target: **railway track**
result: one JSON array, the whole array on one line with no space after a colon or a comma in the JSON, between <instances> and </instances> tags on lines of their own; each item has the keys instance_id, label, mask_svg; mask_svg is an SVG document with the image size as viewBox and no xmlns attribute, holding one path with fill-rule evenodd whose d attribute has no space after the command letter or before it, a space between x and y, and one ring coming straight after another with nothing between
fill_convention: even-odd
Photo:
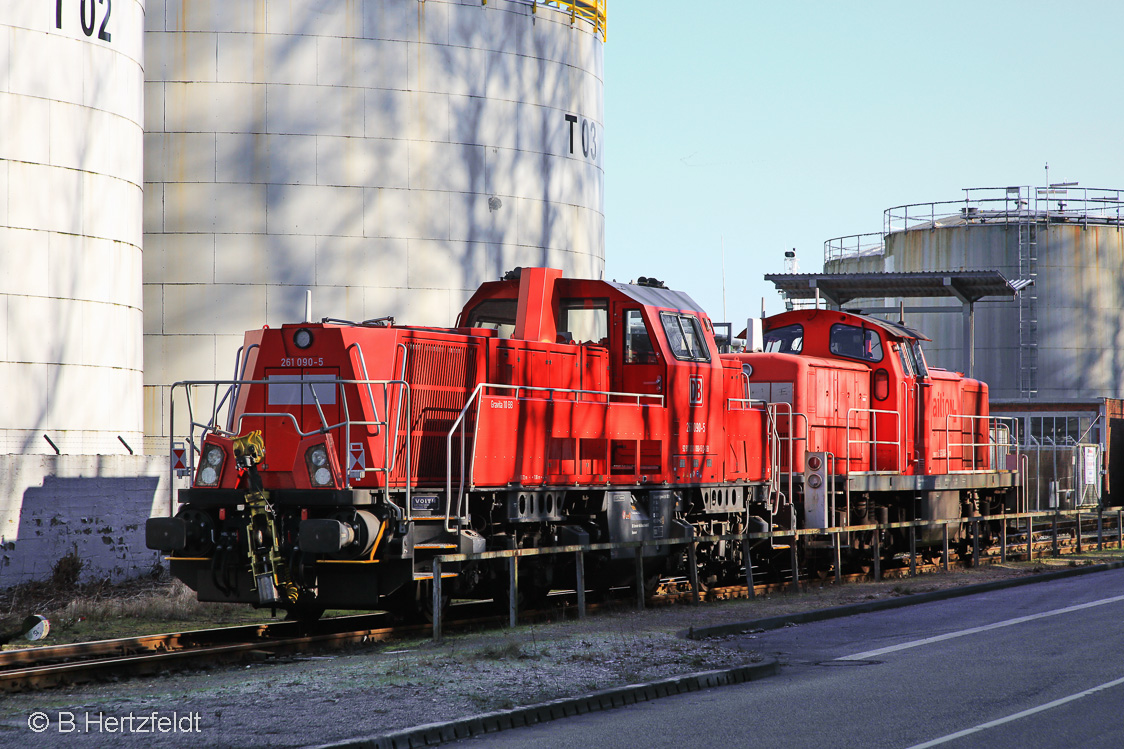
<instances>
[{"instance_id":1,"label":"railway track","mask_svg":"<svg viewBox=\"0 0 1124 749\"><path fill-rule=\"evenodd\" d=\"M232 663L263 660L271 656L334 648L428 633L429 624L395 625L384 612L328 618L314 623L284 621L71 644L0 651L0 692L20 692ZM1059 526L1056 543L1052 530L1035 530L1028 558L1035 559L1071 554L1100 547L1119 548L1119 536L1107 539L1085 526L1079 535L1075 523ZM794 589L791 570L786 578L754 584L752 595L747 585L714 586L699 591L699 602L740 599ZM447 627L454 629L503 625L507 618L486 610L487 602L468 602L452 605ZM1009 533L1005 544L979 549L978 565L1028 559L1026 533ZM663 580L655 595L646 600L648 605L670 605L696 601L688 578L672 578ZM882 568L882 579L904 578L945 570L944 561L918 558L913 563L899 555L896 565ZM557 617L559 611L574 606L576 591L557 591L550 596L552 606L542 611L523 612L521 622ZM842 584L872 581L872 572L866 570L838 576ZM827 582L835 578L830 574L798 577L795 586ZM949 559L947 569L972 568L971 558L964 560ZM618 599L627 600L631 593L621 588ZM588 609L596 610L605 604L589 604Z\"/></svg>"}]
</instances>

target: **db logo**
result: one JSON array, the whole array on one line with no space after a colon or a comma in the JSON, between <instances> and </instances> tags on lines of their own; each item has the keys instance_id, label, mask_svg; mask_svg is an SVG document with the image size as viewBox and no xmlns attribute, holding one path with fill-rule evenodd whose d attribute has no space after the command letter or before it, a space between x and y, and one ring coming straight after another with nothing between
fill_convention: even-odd
<instances>
[{"instance_id":1,"label":"db logo","mask_svg":"<svg viewBox=\"0 0 1124 749\"><path fill-rule=\"evenodd\" d=\"M689 376L689 399L690 405L701 405L703 401L703 378L700 376Z\"/></svg>"}]
</instances>

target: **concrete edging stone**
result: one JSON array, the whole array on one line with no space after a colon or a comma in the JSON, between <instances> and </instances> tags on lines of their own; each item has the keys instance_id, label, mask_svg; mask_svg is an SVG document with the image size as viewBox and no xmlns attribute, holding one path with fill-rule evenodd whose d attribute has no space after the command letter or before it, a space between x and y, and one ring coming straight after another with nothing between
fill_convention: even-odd
<instances>
[{"instance_id":1,"label":"concrete edging stone","mask_svg":"<svg viewBox=\"0 0 1124 749\"><path fill-rule=\"evenodd\" d=\"M696 673L645 683L607 689L576 697L562 698L528 706L492 712L454 720L417 726L373 737L352 739L323 745L317 749L407 749L438 744L598 711L607 710L669 696L758 680L776 673L779 665L775 659L766 659L761 662L724 669Z\"/></svg>"}]
</instances>

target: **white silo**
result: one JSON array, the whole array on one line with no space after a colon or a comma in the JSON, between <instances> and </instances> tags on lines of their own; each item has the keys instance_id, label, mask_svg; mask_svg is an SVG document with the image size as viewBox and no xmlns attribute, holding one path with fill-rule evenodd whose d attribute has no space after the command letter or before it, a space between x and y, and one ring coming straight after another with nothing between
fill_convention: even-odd
<instances>
[{"instance_id":1,"label":"white silo","mask_svg":"<svg viewBox=\"0 0 1124 749\"><path fill-rule=\"evenodd\" d=\"M51 575L52 567L65 557L96 578L121 578L149 571L158 557L144 548L143 523L159 502L166 459L140 455L143 440L142 379L142 239L143 49L144 3L140 0L58 0L54 2L11 0L0 4L0 588Z\"/></svg>"},{"instance_id":2,"label":"white silo","mask_svg":"<svg viewBox=\"0 0 1124 749\"><path fill-rule=\"evenodd\" d=\"M145 294L146 432L166 434L167 385L177 380L229 378L244 329L300 319L306 288L313 291L314 315L359 320L390 314L407 323L448 325L472 290L517 265L552 264L572 276L596 277L603 272L603 83L604 3L495 0L486 4L431 0L297 0L282 2L170 1L150 8L146 19Z\"/></svg>"},{"instance_id":3,"label":"white silo","mask_svg":"<svg viewBox=\"0 0 1124 749\"><path fill-rule=\"evenodd\" d=\"M138 0L104 3L64 0L57 2L8 2L0 6L0 385L0 454L83 454L125 454L127 444L141 449L142 318L141 297L142 188L142 43L144 4Z\"/></svg>"}]
</instances>

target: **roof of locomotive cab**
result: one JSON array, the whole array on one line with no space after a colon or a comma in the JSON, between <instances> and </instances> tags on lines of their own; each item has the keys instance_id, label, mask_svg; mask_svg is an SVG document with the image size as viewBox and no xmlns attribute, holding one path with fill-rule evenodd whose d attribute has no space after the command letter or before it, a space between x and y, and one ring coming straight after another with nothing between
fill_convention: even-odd
<instances>
[{"instance_id":1,"label":"roof of locomotive cab","mask_svg":"<svg viewBox=\"0 0 1124 749\"><path fill-rule=\"evenodd\" d=\"M566 297L567 287L589 285L600 285L613 290L642 305L693 312L708 317L705 311L686 293L669 289L664 287L645 286L606 281L595 279L569 278L562 277L556 280L558 292ZM464 305L458 316L458 326L463 322L464 312L489 299L517 299L519 291L519 279L484 282ZM596 295L584 294L592 299Z\"/></svg>"},{"instance_id":2,"label":"roof of locomotive cab","mask_svg":"<svg viewBox=\"0 0 1124 749\"><path fill-rule=\"evenodd\" d=\"M926 341L932 340L920 332L906 326L881 319L872 316L837 310L813 310L793 310L768 317L764 321L764 329L768 330L802 321L812 320L822 315L827 316L838 316L840 322L847 321L859 321L883 329L898 339L914 339Z\"/></svg>"}]
</instances>

